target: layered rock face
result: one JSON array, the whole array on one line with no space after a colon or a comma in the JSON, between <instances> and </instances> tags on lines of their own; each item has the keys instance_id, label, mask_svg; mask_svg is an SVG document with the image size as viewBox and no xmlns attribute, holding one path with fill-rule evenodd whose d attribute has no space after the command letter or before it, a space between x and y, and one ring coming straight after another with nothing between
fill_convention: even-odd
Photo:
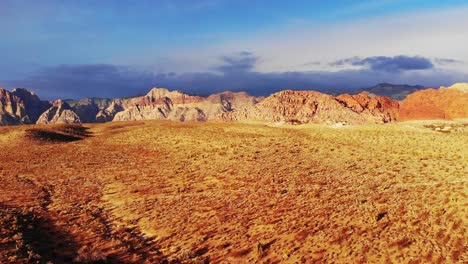
<instances>
[{"instance_id":1,"label":"layered rock face","mask_svg":"<svg viewBox=\"0 0 468 264\"><path fill-rule=\"evenodd\" d=\"M464 118L468 117L468 84L455 84L454 86L448 87L442 87L439 89L428 89L419 91L409 95L402 103L399 115L399 120L413 120L436 119L445 119Z\"/></svg>"},{"instance_id":2,"label":"layered rock face","mask_svg":"<svg viewBox=\"0 0 468 264\"><path fill-rule=\"evenodd\" d=\"M385 123L397 120L399 108L399 103L385 96L372 96L367 93L361 93L357 95L351 95L345 94L335 97L336 100L346 107L354 112L359 114L367 121L375 123Z\"/></svg>"},{"instance_id":3,"label":"layered rock face","mask_svg":"<svg viewBox=\"0 0 468 264\"><path fill-rule=\"evenodd\" d=\"M250 95L245 92L235 92L227 91L210 95L207 99L208 102L222 105L224 110L228 112L237 109L245 108L246 107L250 107L258 103L264 99L264 97L255 97Z\"/></svg>"},{"instance_id":4,"label":"layered rock face","mask_svg":"<svg viewBox=\"0 0 468 264\"><path fill-rule=\"evenodd\" d=\"M343 122L350 123L363 123L367 122L378 123L383 123L395 121L399 105L397 102L387 97L371 97L367 94L351 95L346 94L335 97L314 91L297 91L287 90L273 94L254 106L249 108L245 108L235 112L234 115L236 120L248 119L272 121L276 122L305 123Z\"/></svg>"},{"instance_id":5,"label":"layered rock face","mask_svg":"<svg viewBox=\"0 0 468 264\"><path fill-rule=\"evenodd\" d=\"M119 106L125 110L115 113L114 121L144 120L153 119L162 119L179 120L183 121L190 120L202 121L207 119L202 115L198 115L199 111L193 105L203 101L203 98L195 96L190 96L176 91L172 91L162 88L154 88L146 95L141 97L137 97L121 101Z\"/></svg>"},{"instance_id":6,"label":"layered rock face","mask_svg":"<svg viewBox=\"0 0 468 264\"><path fill-rule=\"evenodd\" d=\"M148 94L142 97L138 97L125 100L117 104L125 110L116 113L113 121L143 120L154 119L162 119L182 121L196 121L219 120L231 119L227 114L242 106L252 105L257 102L255 98L244 93L239 93L225 92L212 95L208 97L192 96L184 94L178 91L169 91L163 88L153 88Z\"/></svg>"},{"instance_id":7,"label":"layered rock face","mask_svg":"<svg viewBox=\"0 0 468 264\"><path fill-rule=\"evenodd\" d=\"M253 120L279 122L287 122L296 124L307 123L347 123L351 124L370 123L384 123L400 120L423 119L449 119L468 116L468 84L460 83L447 88L421 90L409 95L401 105L396 101L384 96L377 96L364 92L356 95L344 94L335 97L330 95L314 91L299 91L287 90L279 92L265 98L251 96L244 92L222 92L205 97L188 95L177 91L172 91L162 88L154 88L147 94L143 96L124 99L105 99L93 98L89 99L47 102L40 100L35 94L23 89L16 89L10 92L0 88L0 125L67 123L124 121L161 119L179 121L198 121L219 120L226 121Z\"/></svg>"},{"instance_id":8,"label":"layered rock face","mask_svg":"<svg viewBox=\"0 0 468 264\"><path fill-rule=\"evenodd\" d=\"M118 100L113 100L110 104L110 105L98 111L95 117L95 121L101 123L108 122L112 121L117 113L123 111L124 109L121 100L116 99Z\"/></svg>"},{"instance_id":9,"label":"layered rock face","mask_svg":"<svg viewBox=\"0 0 468 264\"><path fill-rule=\"evenodd\" d=\"M28 109L23 102L27 102L36 112L30 111L30 116L38 116L39 111L43 112L37 119L37 124L63 123L124 121L161 119L179 121L200 121L215 120L232 121L243 120L282 121L296 123L315 123L330 122L363 123L368 122L383 123L395 120L398 107L397 102L385 97L373 97L363 93L356 95L342 95L335 97L313 91L297 91L287 90L276 93L266 98L251 96L244 92L223 92L204 97L187 95L178 91L172 91L162 88L154 88L144 96L125 99L84 99L76 101L64 101L60 100L45 104L36 97L30 97L24 100L10 93L3 98L8 98L8 104L3 103L9 114L4 118L9 120L3 124L11 124L31 122L27 113ZM22 90L17 92L24 98L29 92Z\"/></svg>"},{"instance_id":10,"label":"layered rock face","mask_svg":"<svg viewBox=\"0 0 468 264\"><path fill-rule=\"evenodd\" d=\"M42 101L33 93L21 88L14 89L12 92L10 92L4 89L0 88L0 125L11 125L30 124L35 123L41 113L50 106L50 103Z\"/></svg>"},{"instance_id":11,"label":"layered rock face","mask_svg":"<svg viewBox=\"0 0 468 264\"><path fill-rule=\"evenodd\" d=\"M0 89L0 125L7 125L26 124L30 122L29 118L26 113L25 106L21 99L10 92L1 88Z\"/></svg>"},{"instance_id":12,"label":"layered rock face","mask_svg":"<svg viewBox=\"0 0 468 264\"><path fill-rule=\"evenodd\" d=\"M45 101L40 100L38 96L32 92L31 92L26 89L22 88L15 88L12 92L12 94L16 96L21 99L21 100L24 105L26 113L30 119L30 123L35 123L41 114L47 109L51 106L51 102Z\"/></svg>"},{"instance_id":13,"label":"layered rock face","mask_svg":"<svg viewBox=\"0 0 468 264\"><path fill-rule=\"evenodd\" d=\"M164 88L154 88L144 96L136 97L125 99L96 99L92 98L75 101L67 101L70 105L73 111L79 116L81 121L91 123L98 122L121 121L140 120L163 119L182 121L203 121L217 119L229 120L232 118L228 114L235 109L249 105L253 105L258 102L257 98L249 95L244 92L235 93L231 92L224 92L204 97L187 95L178 91L170 91Z\"/></svg>"},{"instance_id":14,"label":"layered rock face","mask_svg":"<svg viewBox=\"0 0 468 264\"><path fill-rule=\"evenodd\" d=\"M57 100L52 103L52 106L43 113L39 118L35 124L62 124L77 123L81 123L79 116L72 110L69 104L61 100Z\"/></svg>"},{"instance_id":15,"label":"layered rock face","mask_svg":"<svg viewBox=\"0 0 468 264\"><path fill-rule=\"evenodd\" d=\"M70 106L75 113L80 117L81 122L87 123L91 123L98 122L97 117L98 113L109 106L114 100L109 99L93 98L85 98L77 101L73 100L66 101Z\"/></svg>"}]
</instances>

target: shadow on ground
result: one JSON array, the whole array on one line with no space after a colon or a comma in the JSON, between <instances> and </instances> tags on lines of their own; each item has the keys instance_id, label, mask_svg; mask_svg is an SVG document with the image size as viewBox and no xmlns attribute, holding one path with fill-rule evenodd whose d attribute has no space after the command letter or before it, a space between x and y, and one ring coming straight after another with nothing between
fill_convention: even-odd
<instances>
[{"instance_id":1,"label":"shadow on ground","mask_svg":"<svg viewBox=\"0 0 468 264\"><path fill-rule=\"evenodd\" d=\"M26 136L31 139L42 142L70 142L82 140L88 137L91 137L91 133L88 128L81 125L75 124L69 124L63 125L53 126L49 128L33 128L26 130Z\"/></svg>"}]
</instances>

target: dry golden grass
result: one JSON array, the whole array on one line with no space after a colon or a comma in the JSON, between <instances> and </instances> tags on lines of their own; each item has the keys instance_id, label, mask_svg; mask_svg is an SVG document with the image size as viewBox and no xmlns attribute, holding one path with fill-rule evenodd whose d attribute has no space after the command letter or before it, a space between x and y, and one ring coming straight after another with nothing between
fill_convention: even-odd
<instances>
[{"instance_id":1,"label":"dry golden grass","mask_svg":"<svg viewBox=\"0 0 468 264\"><path fill-rule=\"evenodd\" d=\"M79 140L68 142L32 137L29 131L34 130L72 134L77 131L61 126L0 128L0 262L48 261L79 262L103 261L114 262L154 263L168 261L188 263L210 261L214 263L306 263L317 262L352 263L409 262L467 263L467 240L468 134L463 132L444 134L425 128L425 124L414 122L386 125L350 126L335 128L324 125L279 126L265 123L182 123L161 121L88 125L91 135L79 135Z\"/></svg>"}]
</instances>

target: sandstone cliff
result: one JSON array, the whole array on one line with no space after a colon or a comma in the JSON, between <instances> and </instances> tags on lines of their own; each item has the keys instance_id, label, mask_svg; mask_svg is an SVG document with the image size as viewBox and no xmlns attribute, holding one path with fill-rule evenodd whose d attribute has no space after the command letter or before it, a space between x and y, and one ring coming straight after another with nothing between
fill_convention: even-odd
<instances>
[{"instance_id":1,"label":"sandstone cliff","mask_svg":"<svg viewBox=\"0 0 468 264\"><path fill-rule=\"evenodd\" d=\"M225 92L214 94L208 97L192 96L176 91L172 91L162 88L154 88L144 96L114 101L109 107L98 112L98 119L103 122L110 120L120 121L160 119L183 121L195 121L222 120L226 121L247 120L280 121L300 123L342 122L355 123L363 123L367 122L378 123L390 122L395 120L399 106L397 102L385 97L372 97L365 93L357 95L342 95L336 98L332 96L313 91L283 91L272 95L266 98L251 96L244 92Z\"/></svg>"},{"instance_id":2,"label":"sandstone cliff","mask_svg":"<svg viewBox=\"0 0 468 264\"><path fill-rule=\"evenodd\" d=\"M23 88L15 88L12 92L13 95L17 96L21 100L24 105L26 113L29 117L30 123L35 123L41 114L51 106L51 103L47 101L43 101L34 93Z\"/></svg>"},{"instance_id":3,"label":"sandstone cliff","mask_svg":"<svg viewBox=\"0 0 468 264\"><path fill-rule=\"evenodd\" d=\"M97 117L98 113L109 106L115 100L104 98L86 98L79 100L68 100L66 101L70 106L75 113L79 116L81 122L86 123L93 123L98 122Z\"/></svg>"},{"instance_id":4,"label":"sandstone cliff","mask_svg":"<svg viewBox=\"0 0 468 264\"><path fill-rule=\"evenodd\" d=\"M49 102L41 101L35 94L24 89L16 89L11 92L0 88L0 125L66 123L123 121L161 119L179 121L200 121L217 120L228 121L253 120L279 122L299 123L385 123L397 120L424 119L449 119L468 116L467 102L468 98L468 84L460 83L447 88L421 90L409 95L400 106L398 102L387 97L377 96L364 92L356 95L344 94L335 97L330 95L314 91L301 91L285 90L266 97L255 97L243 92L222 92L205 97L188 95L178 91L172 91L162 88L154 88L143 96L121 99L107 99L91 98L87 99Z\"/></svg>"},{"instance_id":5,"label":"sandstone cliff","mask_svg":"<svg viewBox=\"0 0 468 264\"><path fill-rule=\"evenodd\" d=\"M409 95L402 103L399 115L399 120L412 120L435 119L445 119L464 118L468 117L468 92L467 90L468 84L455 84L454 86L448 87L442 87L438 89L428 89L419 91Z\"/></svg>"},{"instance_id":6,"label":"sandstone cliff","mask_svg":"<svg viewBox=\"0 0 468 264\"><path fill-rule=\"evenodd\" d=\"M71 108L67 102L61 100L57 100L52 103L52 106L43 113L39 118L36 123L39 124L60 124L77 123L81 122L79 117Z\"/></svg>"},{"instance_id":7,"label":"sandstone cliff","mask_svg":"<svg viewBox=\"0 0 468 264\"><path fill-rule=\"evenodd\" d=\"M10 92L4 89L0 88L0 125L9 125L30 124L35 123L41 113L50 107L50 103L42 101L33 93L21 88L14 89L12 92Z\"/></svg>"},{"instance_id":8,"label":"sandstone cliff","mask_svg":"<svg viewBox=\"0 0 468 264\"><path fill-rule=\"evenodd\" d=\"M385 123L397 120L399 108L399 103L391 98L384 96L372 96L367 93L361 93L357 95L353 95L343 94L334 98L344 106L356 113L360 114L366 121L377 123Z\"/></svg>"},{"instance_id":9,"label":"sandstone cliff","mask_svg":"<svg viewBox=\"0 0 468 264\"><path fill-rule=\"evenodd\" d=\"M367 122L378 123L385 123L395 120L399 105L397 102L387 97L371 97L367 94L351 95L346 94L335 97L314 91L298 91L286 90L273 94L251 108L248 107L234 112L234 120L240 120L247 119L273 121L278 122L303 123L319 123L330 122L363 123Z\"/></svg>"},{"instance_id":10,"label":"sandstone cliff","mask_svg":"<svg viewBox=\"0 0 468 264\"><path fill-rule=\"evenodd\" d=\"M124 107L122 103L122 100L118 99L114 99L110 104L110 105L98 111L95 117L95 121L101 123L108 122L112 121L117 113L123 111Z\"/></svg>"},{"instance_id":11,"label":"sandstone cliff","mask_svg":"<svg viewBox=\"0 0 468 264\"><path fill-rule=\"evenodd\" d=\"M1 88L0 89L0 125L12 125L29 123L30 121L28 116L27 116L24 104L19 97L15 96L10 92Z\"/></svg>"},{"instance_id":12,"label":"sandstone cliff","mask_svg":"<svg viewBox=\"0 0 468 264\"><path fill-rule=\"evenodd\" d=\"M140 97L132 98L121 102L116 105L125 110L115 113L114 121L140 120L157 119L164 119L182 121L195 121L218 120L224 119L226 113L233 111L237 107L255 103L254 97L250 96L245 93L239 93L225 92L212 95L208 97L192 96L184 94L178 91L169 91L163 88L153 88L147 95ZM104 119L106 110L102 114Z\"/></svg>"}]
</instances>

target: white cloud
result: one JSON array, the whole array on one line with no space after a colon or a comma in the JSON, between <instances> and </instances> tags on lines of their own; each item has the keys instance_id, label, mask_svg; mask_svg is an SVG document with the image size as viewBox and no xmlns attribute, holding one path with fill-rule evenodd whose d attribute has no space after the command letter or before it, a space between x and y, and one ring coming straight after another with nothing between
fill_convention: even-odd
<instances>
[{"instance_id":1,"label":"white cloud","mask_svg":"<svg viewBox=\"0 0 468 264\"><path fill-rule=\"evenodd\" d=\"M456 8L430 9L397 15L382 16L349 21L342 21L334 23L316 23L301 21L301 23L294 22L279 29L275 32L260 33L255 36L226 41L207 48L201 48L194 51L183 51L179 55L171 56L176 61L183 61L188 65L197 65L202 70L209 69L220 55L245 50L250 51L262 58L257 65L256 70L263 72L286 71L300 71L323 70L336 71L341 69L328 66L328 62L355 56L365 57L376 56L395 56L399 55L420 56L431 58L447 58L466 62L457 64L437 65L445 69L451 69L468 73L468 36L467 32L468 24L468 5ZM318 61L323 63L309 63Z\"/></svg>"}]
</instances>

